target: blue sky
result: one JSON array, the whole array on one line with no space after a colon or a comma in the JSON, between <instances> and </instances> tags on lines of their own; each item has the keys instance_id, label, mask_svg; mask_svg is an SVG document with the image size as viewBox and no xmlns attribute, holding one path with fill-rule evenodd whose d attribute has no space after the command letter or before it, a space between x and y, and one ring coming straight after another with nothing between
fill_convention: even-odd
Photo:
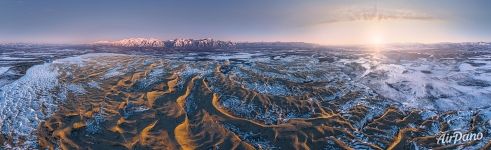
<instances>
[{"instance_id":1,"label":"blue sky","mask_svg":"<svg viewBox=\"0 0 491 150\"><path fill-rule=\"evenodd\" d=\"M333 45L344 44L388 43L421 42L425 43L440 42L491 41L491 13L490 9L491 1L481 0L460 1L456 0L435 0L431 1L415 0L408 1L368 0L364 1L346 0L301 1L297 0L233 0L210 0L204 1L176 0L164 1L142 0L136 1L114 0L86 0L82 1L68 0L1 0L0 5L0 42L72 43L84 43L102 40L114 40L131 37L150 37L163 39L182 38L214 38L223 40L242 41L299 41Z\"/></svg>"}]
</instances>

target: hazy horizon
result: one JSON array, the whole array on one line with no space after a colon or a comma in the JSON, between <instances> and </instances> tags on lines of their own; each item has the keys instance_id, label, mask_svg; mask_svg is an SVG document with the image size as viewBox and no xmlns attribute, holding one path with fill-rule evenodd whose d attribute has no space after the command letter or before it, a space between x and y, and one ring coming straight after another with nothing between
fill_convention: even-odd
<instances>
[{"instance_id":1,"label":"hazy horizon","mask_svg":"<svg viewBox=\"0 0 491 150\"><path fill-rule=\"evenodd\" d=\"M336 43L331 44L327 44L317 43L305 41L236 41L225 39L219 39L210 37L200 38L187 38L183 37L181 38L175 38L163 39L157 38L157 39L165 41L165 40L184 39L191 39L195 40L204 39L210 39L222 41L228 41L236 43L259 43L263 42L270 43L279 42L284 43L295 42L311 44L314 44L322 46L370 46L374 44L368 43L346 43L334 44ZM111 40L103 40L84 42L32 42L28 41L20 42L6 42L0 41L0 44L34 44L34 45L38 44L43 45L43 44L52 45L50 44L57 45L75 45L94 44L98 42L108 41L109 42L132 38L143 38L148 39L153 38L155 37L128 37L124 38ZM409 44L434 44L455 43L476 43L480 42L491 43L491 41L455 41L453 42L442 41L438 42L395 42L385 43L382 45L377 45L379 46L388 45Z\"/></svg>"},{"instance_id":2,"label":"hazy horizon","mask_svg":"<svg viewBox=\"0 0 491 150\"><path fill-rule=\"evenodd\" d=\"M491 30L486 29L491 25L491 14L486 8L491 2L482 0L468 1L444 0L430 1L389 1L385 0L357 1L342 1L338 0L324 1L251 1L234 2L226 1L137 1L96 1L70 2L49 0L45 1L21 0L23 1L0 1L0 18L3 22L0 26L0 43L43 43L66 44L81 44L104 40L116 40L135 37L166 39L183 38L191 38L195 39L210 38L221 40L240 42L299 42L314 43L324 45L356 45L398 43L487 42L491 42Z\"/></svg>"}]
</instances>

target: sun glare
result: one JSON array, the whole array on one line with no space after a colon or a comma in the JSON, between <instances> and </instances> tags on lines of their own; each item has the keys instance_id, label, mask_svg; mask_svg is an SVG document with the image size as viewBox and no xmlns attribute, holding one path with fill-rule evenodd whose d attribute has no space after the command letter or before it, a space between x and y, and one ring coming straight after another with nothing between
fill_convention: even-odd
<instances>
[{"instance_id":1,"label":"sun glare","mask_svg":"<svg viewBox=\"0 0 491 150\"><path fill-rule=\"evenodd\" d=\"M368 44L371 48L372 50L376 51L380 51L386 42L383 36L381 35L383 34L376 33L375 34L371 34L368 38L370 39L367 39Z\"/></svg>"},{"instance_id":2,"label":"sun glare","mask_svg":"<svg viewBox=\"0 0 491 150\"><path fill-rule=\"evenodd\" d=\"M385 42L383 37L379 34L375 34L371 36L370 39L370 44L374 46L379 46L384 44Z\"/></svg>"}]
</instances>

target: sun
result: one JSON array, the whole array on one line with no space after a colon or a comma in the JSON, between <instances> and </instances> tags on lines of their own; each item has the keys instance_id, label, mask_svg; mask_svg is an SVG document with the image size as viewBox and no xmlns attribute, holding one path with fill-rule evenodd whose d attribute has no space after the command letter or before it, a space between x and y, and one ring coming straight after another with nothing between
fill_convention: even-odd
<instances>
[{"instance_id":1,"label":"sun","mask_svg":"<svg viewBox=\"0 0 491 150\"><path fill-rule=\"evenodd\" d=\"M374 46L381 46L386 43L385 42L385 41L382 35L380 34L373 34L372 36L371 34L370 41L369 39L371 45Z\"/></svg>"},{"instance_id":2,"label":"sun","mask_svg":"<svg viewBox=\"0 0 491 150\"><path fill-rule=\"evenodd\" d=\"M383 50L385 43L386 45L386 41L383 35L378 33L371 34L368 36L367 43L369 47L372 51L378 52L382 50Z\"/></svg>"}]
</instances>

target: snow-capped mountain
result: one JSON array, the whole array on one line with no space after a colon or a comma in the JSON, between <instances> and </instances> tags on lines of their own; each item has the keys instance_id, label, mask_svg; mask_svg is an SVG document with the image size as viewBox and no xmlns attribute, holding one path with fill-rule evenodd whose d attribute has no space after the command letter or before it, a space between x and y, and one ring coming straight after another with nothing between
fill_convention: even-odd
<instances>
[{"instance_id":1,"label":"snow-capped mountain","mask_svg":"<svg viewBox=\"0 0 491 150\"><path fill-rule=\"evenodd\" d=\"M115 41L101 41L93 43L99 45L105 45L125 47L157 47L173 49L206 49L211 48L209 49L220 48L229 48L235 46L235 43L228 41L222 41L210 39L184 39L164 40L166 41L153 38L131 38Z\"/></svg>"},{"instance_id":2,"label":"snow-capped mountain","mask_svg":"<svg viewBox=\"0 0 491 150\"><path fill-rule=\"evenodd\" d=\"M187 39L181 38L170 40L161 40L154 38L129 38L116 41L99 41L91 44L96 45L112 46L123 47L130 47L153 48L176 49L190 49L188 50L197 49L216 49L239 48L263 47L276 48L284 47L287 48L297 47L304 48L310 48L319 47L320 45L310 43L298 42L236 42L216 40L210 38L200 39Z\"/></svg>"},{"instance_id":3,"label":"snow-capped mountain","mask_svg":"<svg viewBox=\"0 0 491 150\"><path fill-rule=\"evenodd\" d=\"M224 48L231 47L235 46L235 43L228 41L222 41L210 39L209 38L207 39L200 39L196 40L192 39L178 39L166 41L166 45L167 43L171 45L172 45L173 48Z\"/></svg>"},{"instance_id":4,"label":"snow-capped mountain","mask_svg":"<svg viewBox=\"0 0 491 150\"><path fill-rule=\"evenodd\" d=\"M100 41L93 43L96 44L100 44L116 46L127 47L165 47L165 46L164 42L158 39L152 38L127 38L129 39L124 39L116 41L110 42L112 41Z\"/></svg>"}]
</instances>

